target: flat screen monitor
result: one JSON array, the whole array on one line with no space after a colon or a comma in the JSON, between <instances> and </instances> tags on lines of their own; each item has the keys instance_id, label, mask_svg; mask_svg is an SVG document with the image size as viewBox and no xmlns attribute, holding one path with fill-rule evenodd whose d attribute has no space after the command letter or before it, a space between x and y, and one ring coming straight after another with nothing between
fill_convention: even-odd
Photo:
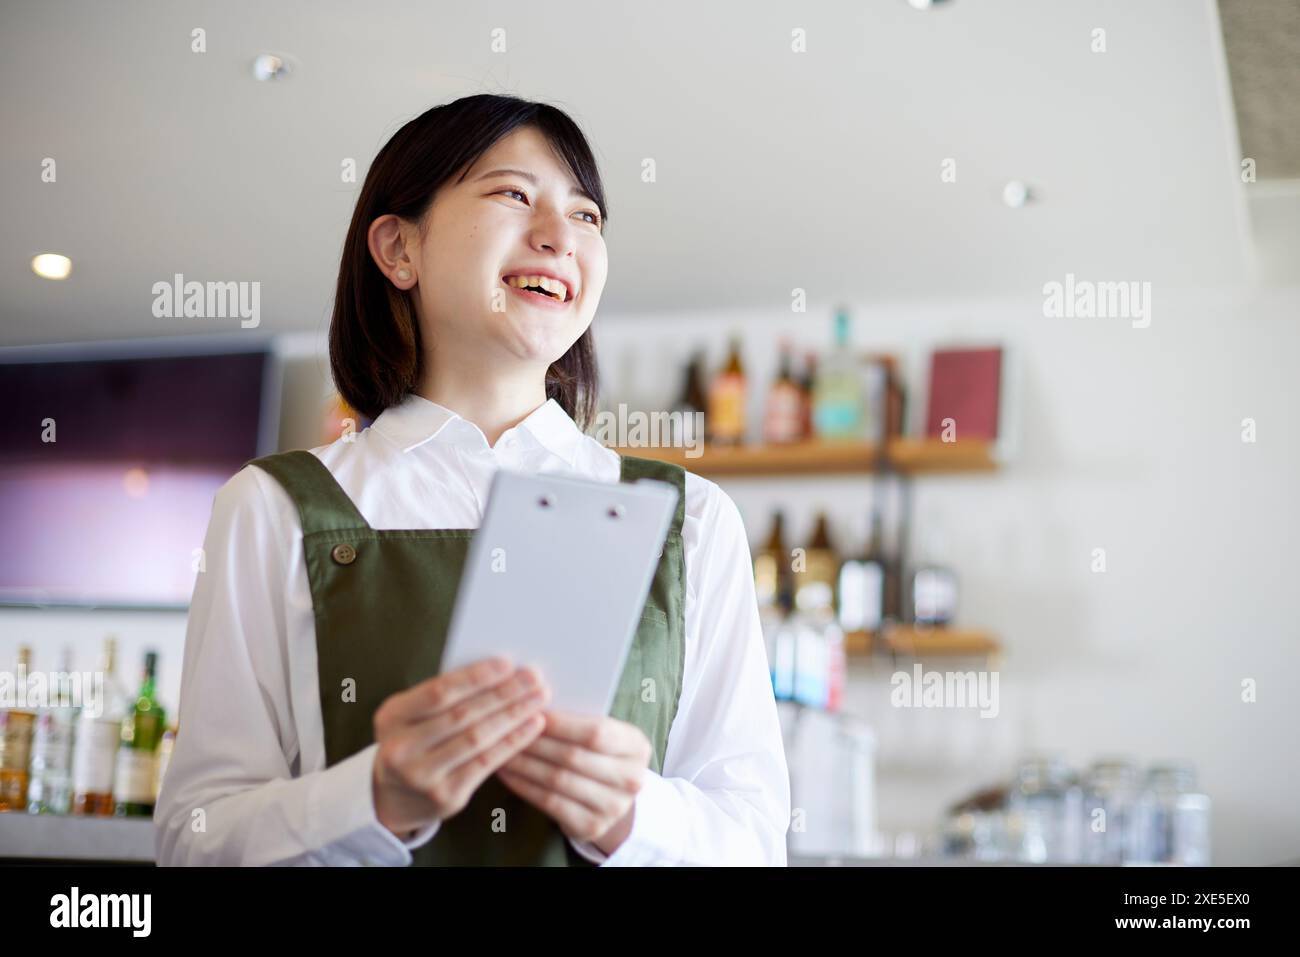
<instances>
[{"instance_id":1,"label":"flat screen monitor","mask_svg":"<svg viewBox=\"0 0 1300 957\"><path fill-rule=\"evenodd\" d=\"M189 603L198 569L212 558L201 552L215 492L251 458L274 450L278 425L278 367L270 347L192 352L179 347L119 347L0 351L0 547L0 605L60 605L183 608Z\"/></svg>"}]
</instances>

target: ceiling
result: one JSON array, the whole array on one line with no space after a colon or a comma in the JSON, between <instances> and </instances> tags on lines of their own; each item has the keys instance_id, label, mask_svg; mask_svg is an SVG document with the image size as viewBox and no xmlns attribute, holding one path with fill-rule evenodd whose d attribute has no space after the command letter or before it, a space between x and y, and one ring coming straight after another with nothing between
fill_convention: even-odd
<instances>
[{"instance_id":1,"label":"ceiling","mask_svg":"<svg viewBox=\"0 0 1300 957\"><path fill-rule=\"evenodd\" d=\"M340 163L355 157L360 171L399 124L434 104L475 92L505 92L550 102L570 112L592 141L607 184L610 272L600 315L716 307L783 308L797 286L813 301L945 299L1030 292L1063 275L1187 284L1238 283L1251 269L1248 211L1236 173L1239 155L1217 10L1211 0L958 0L921 12L901 0L832 0L812 6L756 2L627 4L242 2L146 4L147 16L98 0L7 5L0 15L0 194L6 226L0 239L0 344L220 332L219 320L162 320L152 317L152 284L180 272L189 280L261 281L262 331L320 330L327 320L339 252L358 186L339 182ZM288 80L258 84L249 65L262 50L289 54L297 66ZM28 267L32 255L60 251L75 262L66 282L41 281ZM1027 181L1038 199L1020 210L1001 203L1002 186L1011 178ZM491 52L490 30L505 27L509 52ZM206 30L207 53L189 50L194 27ZM790 52L795 27L806 29L807 53ZM645 157L656 160L657 183L640 182ZM40 181L45 157L57 162L57 183ZM944 159L956 159L957 182L940 182ZM1106 52L1089 49L1097 27L1106 30Z\"/></svg>"},{"instance_id":2,"label":"ceiling","mask_svg":"<svg viewBox=\"0 0 1300 957\"><path fill-rule=\"evenodd\" d=\"M1243 156L1255 158L1260 179L1300 178L1300 4L1292 0L1219 0L1226 52Z\"/></svg>"}]
</instances>

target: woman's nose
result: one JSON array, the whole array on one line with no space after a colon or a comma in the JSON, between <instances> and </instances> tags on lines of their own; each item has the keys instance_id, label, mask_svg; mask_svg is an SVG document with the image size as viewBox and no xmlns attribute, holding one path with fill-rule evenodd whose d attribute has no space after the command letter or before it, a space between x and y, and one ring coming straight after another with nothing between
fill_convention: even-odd
<instances>
[{"instance_id":1,"label":"woman's nose","mask_svg":"<svg viewBox=\"0 0 1300 957\"><path fill-rule=\"evenodd\" d=\"M573 255L576 243L572 227L566 220L562 213L554 212L540 215L534 223L531 240L535 248L548 249L563 256Z\"/></svg>"}]
</instances>

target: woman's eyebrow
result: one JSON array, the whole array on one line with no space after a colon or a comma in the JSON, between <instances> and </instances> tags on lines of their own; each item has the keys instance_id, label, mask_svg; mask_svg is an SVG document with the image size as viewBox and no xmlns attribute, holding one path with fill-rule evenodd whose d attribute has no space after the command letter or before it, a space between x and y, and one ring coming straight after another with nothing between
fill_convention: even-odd
<instances>
[{"instance_id":1,"label":"woman's eyebrow","mask_svg":"<svg viewBox=\"0 0 1300 957\"><path fill-rule=\"evenodd\" d=\"M475 179L475 182L496 176L512 175L525 179L534 186L538 186L538 180L536 176L526 171L512 168L502 168L485 172ZM576 185L571 188L570 194L585 198L592 202L596 202L588 193Z\"/></svg>"}]
</instances>

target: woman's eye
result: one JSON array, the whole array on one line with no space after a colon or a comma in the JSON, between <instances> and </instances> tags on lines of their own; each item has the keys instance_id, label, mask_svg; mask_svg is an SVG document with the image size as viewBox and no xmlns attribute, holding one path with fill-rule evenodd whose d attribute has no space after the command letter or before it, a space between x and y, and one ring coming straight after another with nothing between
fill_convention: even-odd
<instances>
[{"instance_id":1,"label":"woman's eye","mask_svg":"<svg viewBox=\"0 0 1300 957\"><path fill-rule=\"evenodd\" d=\"M511 188L498 191L498 195L507 195L518 196L521 202L527 202L527 196L522 190ZM601 220L599 213L592 211L581 211L578 215L592 217L586 221L600 228Z\"/></svg>"}]
</instances>

